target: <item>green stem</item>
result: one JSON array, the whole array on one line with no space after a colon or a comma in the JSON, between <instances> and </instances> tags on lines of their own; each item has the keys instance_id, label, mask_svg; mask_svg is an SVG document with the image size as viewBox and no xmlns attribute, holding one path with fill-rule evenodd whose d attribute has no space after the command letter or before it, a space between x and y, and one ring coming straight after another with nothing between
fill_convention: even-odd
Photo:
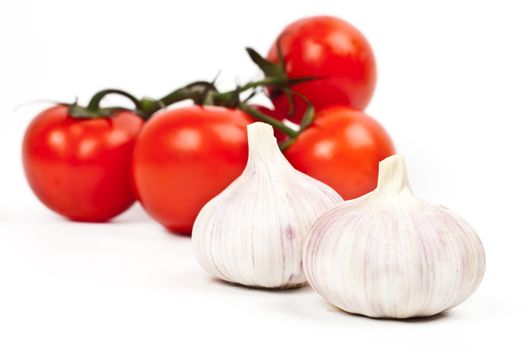
<instances>
[{"instance_id":1,"label":"green stem","mask_svg":"<svg viewBox=\"0 0 525 350\"><path fill-rule=\"evenodd\" d=\"M207 94L212 93L217 91L217 90L214 84L209 82L203 81L198 81L187 85L174 91L158 100L162 106L167 106L172 104L178 102L188 99L198 100L201 99L205 99Z\"/></svg>"},{"instance_id":2,"label":"green stem","mask_svg":"<svg viewBox=\"0 0 525 350\"><path fill-rule=\"evenodd\" d=\"M141 102L136 97L125 91L117 89L106 89L98 92L92 97L86 108L89 111L93 112L97 112L100 108L100 103L105 96L110 94L114 94L123 96L129 99L135 106L137 110L141 111Z\"/></svg>"},{"instance_id":3,"label":"green stem","mask_svg":"<svg viewBox=\"0 0 525 350\"><path fill-rule=\"evenodd\" d=\"M206 81L197 81L175 90L172 92L157 100L148 98L144 98L140 101L142 105L140 109L147 118L151 117L152 114L172 104L186 100L191 99L197 104L203 104L209 94L217 91L217 90L214 84Z\"/></svg>"},{"instance_id":4,"label":"green stem","mask_svg":"<svg viewBox=\"0 0 525 350\"><path fill-rule=\"evenodd\" d=\"M184 87L176 90L158 100L159 106L167 106L184 100L190 98L188 90Z\"/></svg>"},{"instance_id":5,"label":"green stem","mask_svg":"<svg viewBox=\"0 0 525 350\"><path fill-rule=\"evenodd\" d=\"M272 126L281 131L285 134L292 139L295 139L299 134L298 132L292 129L281 122L243 103L239 104L239 108L252 116L257 119L271 125Z\"/></svg>"},{"instance_id":6,"label":"green stem","mask_svg":"<svg viewBox=\"0 0 525 350\"><path fill-rule=\"evenodd\" d=\"M254 88L264 86L278 85L282 84L287 80L281 77L269 77L271 78L266 78L258 81L250 82L242 86L240 89L241 92Z\"/></svg>"},{"instance_id":7,"label":"green stem","mask_svg":"<svg viewBox=\"0 0 525 350\"><path fill-rule=\"evenodd\" d=\"M122 107L101 107L100 104L104 97L110 94L116 94L127 98L134 104L135 108L133 111L142 118L146 120L147 118L143 113L141 101L131 94L125 91L118 89L105 89L96 93L91 99L86 108L75 103L69 105L69 115L76 118L101 118L110 117L117 111L126 110L130 111L130 109Z\"/></svg>"},{"instance_id":8,"label":"green stem","mask_svg":"<svg viewBox=\"0 0 525 350\"><path fill-rule=\"evenodd\" d=\"M161 98L157 100L145 98L139 102L141 108L138 108L147 119L157 111L170 105L181 101L190 99L199 105L208 104L229 107L237 107L239 104L239 95L243 92L260 87L273 86L282 86L288 84L293 84L312 79L308 77L289 80L286 76L277 76L275 77L269 77L256 81L249 82L244 85L240 86L235 89L224 92L219 92L215 86L214 82L198 81L177 89Z\"/></svg>"},{"instance_id":9,"label":"green stem","mask_svg":"<svg viewBox=\"0 0 525 350\"><path fill-rule=\"evenodd\" d=\"M216 93L212 96L214 101L221 102L227 101L231 98L233 94L238 94L254 88L261 87L276 85L280 85L285 83L285 79L281 77L271 77L260 80L247 83L232 90L220 93Z\"/></svg>"}]
</instances>

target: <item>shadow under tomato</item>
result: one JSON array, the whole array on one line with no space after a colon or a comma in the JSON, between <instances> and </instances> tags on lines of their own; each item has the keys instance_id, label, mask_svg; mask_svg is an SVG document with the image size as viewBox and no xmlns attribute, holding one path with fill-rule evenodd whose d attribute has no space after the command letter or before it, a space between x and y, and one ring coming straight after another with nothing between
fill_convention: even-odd
<instances>
[{"instance_id":1,"label":"shadow under tomato","mask_svg":"<svg viewBox=\"0 0 525 350\"><path fill-rule=\"evenodd\" d=\"M170 235L177 237L182 237L187 239L191 239L191 233L183 233L171 230L168 228L164 226L163 225L164 232Z\"/></svg>"}]
</instances>

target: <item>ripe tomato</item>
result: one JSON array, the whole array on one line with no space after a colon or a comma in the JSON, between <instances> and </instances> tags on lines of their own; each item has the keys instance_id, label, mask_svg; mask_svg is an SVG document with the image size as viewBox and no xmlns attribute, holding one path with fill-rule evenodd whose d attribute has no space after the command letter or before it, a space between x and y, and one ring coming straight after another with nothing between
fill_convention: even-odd
<instances>
[{"instance_id":1,"label":"ripe tomato","mask_svg":"<svg viewBox=\"0 0 525 350\"><path fill-rule=\"evenodd\" d=\"M256 109L261 112L281 122L283 122L285 118L285 114L276 111L267 107L260 105L251 105L251 107ZM284 141L286 139L286 135L281 131L274 128L274 135L276 138L278 142ZM252 121L255 122L260 121L252 117Z\"/></svg>"},{"instance_id":2,"label":"ripe tomato","mask_svg":"<svg viewBox=\"0 0 525 350\"><path fill-rule=\"evenodd\" d=\"M319 112L313 124L301 134L286 152L286 157L295 168L329 185L341 195L346 200L356 198L373 190L377 186L378 165L379 161L395 153L395 148L389 136L379 123L362 112L343 107L335 107Z\"/></svg>"},{"instance_id":3,"label":"ripe tomato","mask_svg":"<svg viewBox=\"0 0 525 350\"><path fill-rule=\"evenodd\" d=\"M192 106L167 111L154 116L145 126L138 138L133 159L133 172L136 189L140 202L151 216L171 231L189 235L198 212L207 202L223 190L236 178L241 174L246 165L248 152L246 127L251 121L251 117L240 110L215 107Z\"/></svg>"},{"instance_id":4,"label":"ripe tomato","mask_svg":"<svg viewBox=\"0 0 525 350\"><path fill-rule=\"evenodd\" d=\"M358 30L348 23L335 17L321 16L306 18L293 22L284 29L279 36L287 75L292 78L314 76L319 79L294 85L292 89L302 94L310 100L317 111L333 106L340 105L362 110L368 105L374 91L376 79L376 68L374 56L371 47L365 38ZM278 112L286 114L289 110L289 104L285 96L281 94L272 100ZM297 110L289 119L298 123L306 108L305 102L295 96L294 101ZM274 63L278 63L277 47L275 42L269 51L268 59Z\"/></svg>"},{"instance_id":5,"label":"ripe tomato","mask_svg":"<svg viewBox=\"0 0 525 350\"><path fill-rule=\"evenodd\" d=\"M23 141L23 161L26 177L35 195L50 209L73 220L93 222L106 221L122 212L132 205L135 199L130 174L132 152L135 140L143 124L143 120L134 113L122 111L108 117L89 119L74 118L69 115L67 106L60 105L48 109L39 114L29 125Z\"/></svg>"}]
</instances>

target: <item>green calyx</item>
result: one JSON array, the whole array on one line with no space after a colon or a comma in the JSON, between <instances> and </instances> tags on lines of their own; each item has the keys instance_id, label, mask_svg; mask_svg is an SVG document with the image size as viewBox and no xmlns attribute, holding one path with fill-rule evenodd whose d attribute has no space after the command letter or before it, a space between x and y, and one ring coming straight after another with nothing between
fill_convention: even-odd
<instances>
[{"instance_id":1,"label":"green calyx","mask_svg":"<svg viewBox=\"0 0 525 350\"><path fill-rule=\"evenodd\" d=\"M131 110L128 108L118 106L108 107L100 107L100 103L104 97L111 94L125 97L132 102L137 110L140 110L141 105L141 101L132 95L122 90L116 89L105 89L96 93L91 99L86 107L80 105L76 102L70 105L69 106L69 113L72 117L79 118L96 118L111 117L115 112L125 110Z\"/></svg>"},{"instance_id":2,"label":"green calyx","mask_svg":"<svg viewBox=\"0 0 525 350\"><path fill-rule=\"evenodd\" d=\"M261 70L264 74L266 79L274 83L269 85L272 89L270 97L274 98L284 93L288 102L289 108L287 116L292 116L295 112L295 101L293 97L295 95L304 100L310 109L311 104L305 97L290 89L294 85L309 81L315 80L319 78L315 76L307 76L295 78L288 77L286 70L286 64L281 45L281 37L279 37L276 43L276 47L278 59L277 63L268 60L261 56L258 52L251 48L246 48L246 50L251 59Z\"/></svg>"}]
</instances>

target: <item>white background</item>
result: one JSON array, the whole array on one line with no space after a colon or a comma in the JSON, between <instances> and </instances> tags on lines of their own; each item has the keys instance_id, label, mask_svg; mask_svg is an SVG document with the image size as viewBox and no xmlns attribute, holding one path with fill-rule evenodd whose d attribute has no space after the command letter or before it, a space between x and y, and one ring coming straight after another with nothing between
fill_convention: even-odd
<instances>
[{"instance_id":1,"label":"white background","mask_svg":"<svg viewBox=\"0 0 525 350\"><path fill-rule=\"evenodd\" d=\"M523 349L525 278L524 182L525 118L525 31L524 10L519 1L468 2L374 1L186 1L48 1L2 0L0 10L0 349L180 349L214 347L233 349L305 348L400 349ZM465 303L445 314L428 320L402 321L375 320L346 314L329 306L309 288L285 292L268 292L234 287L211 280L193 260L189 239L168 234L137 206L109 224L73 224L44 209L27 187L20 163L20 145L24 129L33 116L47 105L37 104L13 110L18 104L39 99L71 101L78 95L83 103L99 88L120 87L140 95L158 96L195 79L211 79L221 70L220 84L225 87L258 76L242 49L249 44L264 53L285 24L302 16L320 14L339 15L354 24L367 36L375 51L378 67L378 87L368 111L385 126L407 159L415 193L431 202L442 203L459 213L476 228L486 248L488 266L485 278L477 292Z\"/></svg>"}]
</instances>

